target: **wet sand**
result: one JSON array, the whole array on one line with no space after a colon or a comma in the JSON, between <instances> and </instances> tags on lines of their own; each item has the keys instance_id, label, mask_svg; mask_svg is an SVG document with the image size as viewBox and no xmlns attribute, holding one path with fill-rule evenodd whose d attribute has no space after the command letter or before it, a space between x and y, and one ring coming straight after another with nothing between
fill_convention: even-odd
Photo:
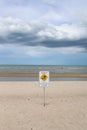
<instances>
[{"instance_id":1,"label":"wet sand","mask_svg":"<svg viewBox=\"0 0 87 130\"><path fill-rule=\"evenodd\" d=\"M57 78L55 77L64 78L87 78L87 73L50 73L50 77L52 77ZM13 72L8 73L10 72L0 72L0 77L37 77L40 75L37 73L21 73L15 72L17 73Z\"/></svg>"}]
</instances>

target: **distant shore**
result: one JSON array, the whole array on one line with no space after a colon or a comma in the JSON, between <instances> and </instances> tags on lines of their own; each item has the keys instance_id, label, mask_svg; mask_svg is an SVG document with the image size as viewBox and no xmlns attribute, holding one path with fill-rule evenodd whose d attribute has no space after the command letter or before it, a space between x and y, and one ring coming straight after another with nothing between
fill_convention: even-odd
<instances>
[{"instance_id":1,"label":"distant shore","mask_svg":"<svg viewBox=\"0 0 87 130\"><path fill-rule=\"evenodd\" d=\"M55 77L62 78L87 78L87 73L50 73L50 77L57 78ZM0 77L37 77L40 75L37 73L25 73L21 72L23 73L13 72L0 72Z\"/></svg>"}]
</instances>

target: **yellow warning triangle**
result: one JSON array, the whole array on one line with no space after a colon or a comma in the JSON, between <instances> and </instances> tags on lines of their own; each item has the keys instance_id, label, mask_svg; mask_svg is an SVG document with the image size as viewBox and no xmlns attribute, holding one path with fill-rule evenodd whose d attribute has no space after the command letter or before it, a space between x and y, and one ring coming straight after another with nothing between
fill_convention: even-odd
<instances>
[{"instance_id":1,"label":"yellow warning triangle","mask_svg":"<svg viewBox=\"0 0 87 130\"><path fill-rule=\"evenodd\" d=\"M44 74L43 75L42 74L40 78L44 81L46 81L48 78L48 76Z\"/></svg>"}]
</instances>

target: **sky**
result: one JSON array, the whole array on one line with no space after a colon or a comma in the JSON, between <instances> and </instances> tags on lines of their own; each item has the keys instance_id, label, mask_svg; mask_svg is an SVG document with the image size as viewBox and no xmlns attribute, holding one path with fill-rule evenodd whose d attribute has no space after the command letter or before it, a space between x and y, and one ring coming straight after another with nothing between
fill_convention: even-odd
<instances>
[{"instance_id":1,"label":"sky","mask_svg":"<svg viewBox=\"0 0 87 130\"><path fill-rule=\"evenodd\" d=\"M87 65L87 0L0 0L0 65L5 64L18 64L33 65L31 64L38 65Z\"/></svg>"}]
</instances>

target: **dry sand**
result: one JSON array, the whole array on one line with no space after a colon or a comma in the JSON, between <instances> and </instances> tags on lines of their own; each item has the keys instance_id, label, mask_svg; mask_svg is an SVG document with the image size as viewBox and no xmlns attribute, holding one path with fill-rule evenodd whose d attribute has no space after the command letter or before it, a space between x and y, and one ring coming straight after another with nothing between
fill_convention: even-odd
<instances>
[{"instance_id":1,"label":"dry sand","mask_svg":"<svg viewBox=\"0 0 87 130\"><path fill-rule=\"evenodd\" d=\"M51 82L47 88L46 89L46 105L44 108L43 103L43 88L39 87L39 86L38 82L0 82L0 130L87 130L87 81L83 82L81 81L69 82L65 81L63 82L59 81L61 82Z\"/></svg>"}]
</instances>

